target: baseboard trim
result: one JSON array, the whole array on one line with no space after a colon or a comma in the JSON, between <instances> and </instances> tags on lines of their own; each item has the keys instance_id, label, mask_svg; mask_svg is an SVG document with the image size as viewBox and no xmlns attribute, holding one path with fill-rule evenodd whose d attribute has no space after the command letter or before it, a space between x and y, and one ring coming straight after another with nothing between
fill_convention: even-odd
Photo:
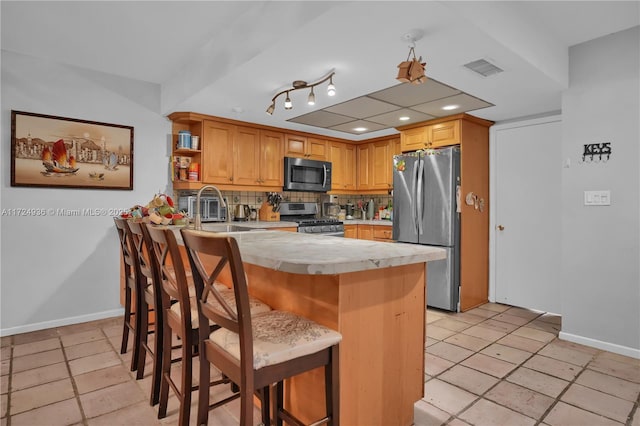
<instances>
[{"instance_id":1,"label":"baseboard trim","mask_svg":"<svg viewBox=\"0 0 640 426\"><path fill-rule=\"evenodd\" d=\"M561 331L558 337L562 340L566 340L571 342L593 347L599 349L634 358L640 359L640 349L637 349L589 338Z\"/></svg>"},{"instance_id":2,"label":"baseboard trim","mask_svg":"<svg viewBox=\"0 0 640 426\"><path fill-rule=\"evenodd\" d=\"M41 330L51 328L75 324L97 320L121 316L125 313L123 308L117 309L84 315L36 323L30 324L4 329L0 329L0 336L4 337L17 334Z\"/></svg>"}]
</instances>

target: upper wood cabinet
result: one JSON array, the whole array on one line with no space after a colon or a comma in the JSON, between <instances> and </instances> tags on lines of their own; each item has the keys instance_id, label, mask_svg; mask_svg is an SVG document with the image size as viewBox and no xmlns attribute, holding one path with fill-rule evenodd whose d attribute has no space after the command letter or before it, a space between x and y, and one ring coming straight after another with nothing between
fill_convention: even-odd
<instances>
[{"instance_id":1,"label":"upper wood cabinet","mask_svg":"<svg viewBox=\"0 0 640 426\"><path fill-rule=\"evenodd\" d=\"M283 145L284 135L281 133L209 120L205 120L203 124L202 157L202 182L206 184L229 185L251 187L283 187Z\"/></svg>"},{"instance_id":2,"label":"upper wood cabinet","mask_svg":"<svg viewBox=\"0 0 640 426\"><path fill-rule=\"evenodd\" d=\"M402 152L414 151L419 149L443 147L444 146L455 145L460 143L460 120L453 120L444 122L406 129L401 132L401 148Z\"/></svg>"},{"instance_id":3,"label":"upper wood cabinet","mask_svg":"<svg viewBox=\"0 0 640 426\"><path fill-rule=\"evenodd\" d=\"M201 174L203 183L223 185L226 184L232 184L234 179L234 135L236 126L230 124L207 120L203 121L203 133L201 143L202 155Z\"/></svg>"},{"instance_id":4,"label":"upper wood cabinet","mask_svg":"<svg viewBox=\"0 0 640 426\"><path fill-rule=\"evenodd\" d=\"M325 161L328 159L328 145L327 140L290 134L285 135L285 152L284 156L289 157L304 158Z\"/></svg>"},{"instance_id":5,"label":"upper wood cabinet","mask_svg":"<svg viewBox=\"0 0 640 426\"><path fill-rule=\"evenodd\" d=\"M357 146L358 158L358 184L357 189L367 191L390 191L393 187L393 175L392 171L393 163L393 155L400 153L400 138L378 140Z\"/></svg>"},{"instance_id":6,"label":"upper wood cabinet","mask_svg":"<svg viewBox=\"0 0 640 426\"><path fill-rule=\"evenodd\" d=\"M335 141L331 141L328 145L329 154L328 159L332 164L332 192L349 191L356 189L356 149L354 145Z\"/></svg>"},{"instance_id":7,"label":"upper wood cabinet","mask_svg":"<svg viewBox=\"0 0 640 426\"><path fill-rule=\"evenodd\" d=\"M283 157L284 135L283 133L265 130L260 130L260 171L259 175L260 185L282 187L284 183L283 174L284 164Z\"/></svg>"},{"instance_id":8,"label":"upper wood cabinet","mask_svg":"<svg viewBox=\"0 0 640 426\"><path fill-rule=\"evenodd\" d=\"M370 145L368 144L361 144L356 146L357 158L357 190L367 190L372 189L372 177L371 154Z\"/></svg>"}]
</instances>

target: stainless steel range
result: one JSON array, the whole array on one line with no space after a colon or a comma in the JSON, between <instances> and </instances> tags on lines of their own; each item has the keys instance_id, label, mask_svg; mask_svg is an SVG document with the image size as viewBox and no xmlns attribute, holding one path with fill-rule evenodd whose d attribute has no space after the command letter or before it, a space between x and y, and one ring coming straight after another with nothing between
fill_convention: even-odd
<instances>
[{"instance_id":1,"label":"stainless steel range","mask_svg":"<svg viewBox=\"0 0 640 426\"><path fill-rule=\"evenodd\" d=\"M344 237L344 227L343 222L333 218L318 218L318 207L316 203L306 202L282 202L280 205L280 221L290 221L298 223L298 232L322 235Z\"/></svg>"}]
</instances>

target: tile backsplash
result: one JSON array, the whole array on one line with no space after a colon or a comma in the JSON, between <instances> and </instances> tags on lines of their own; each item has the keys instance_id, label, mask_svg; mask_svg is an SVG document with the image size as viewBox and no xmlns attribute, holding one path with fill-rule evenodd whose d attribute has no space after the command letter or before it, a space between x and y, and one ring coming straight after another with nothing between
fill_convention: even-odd
<instances>
[{"instance_id":1,"label":"tile backsplash","mask_svg":"<svg viewBox=\"0 0 640 426\"><path fill-rule=\"evenodd\" d=\"M237 204L244 204L248 205L252 208L259 209L263 202L266 201L267 192L240 191L221 191L223 196L228 202L230 206L230 211L233 212ZM338 203L342 206L348 203L352 203L357 206L358 201L361 200L366 204L372 198L377 206L387 206L392 199L391 195L385 195L377 194L373 195L359 194L350 194L348 195L338 195ZM283 201L300 202L309 202L320 203L322 194L311 192L291 192L285 191L281 193L283 197ZM178 195L183 195L181 191Z\"/></svg>"}]
</instances>

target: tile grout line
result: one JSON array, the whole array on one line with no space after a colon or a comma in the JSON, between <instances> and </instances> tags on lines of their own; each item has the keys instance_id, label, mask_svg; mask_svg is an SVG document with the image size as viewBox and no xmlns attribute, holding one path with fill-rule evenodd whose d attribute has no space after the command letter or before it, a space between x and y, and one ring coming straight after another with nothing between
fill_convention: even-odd
<instances>
[{"instance_id":1,"label":"tile grout line","mask_svg":"<svg viewBox=\"0 0 640 426\"><path fill-rule=\"evenodd\" d=\"M490 387L484 392L466 406L461 409L455 414L450 414L450 417L442 424L448 424L455 419L465 421L457 416L461 414L475 404L485 396L485 395L504 381L518 368L522 366L527 361L532 358L536 355L550 343L557 339L557 335L553 340L547 342L539 349L535 352L531 353L531 356L526 359L521 363L516 365L514 369L498 380L494 385ZM440 376L465 360L481 352L481 351L507 336L512 334L515 331L529 324L542 316L544 314L540 314L512 331L507 333L506 335L484 347L458 362L434 376L431 378L436 378ZM505 312L505 311L502 312L496 312L493 316L487 317L481 321L456 333L459 334L463 331L474 326L479 326L483 323ZM507 409L515 412L526 417L531 418L523 413L516 411L497 402L490 400L492 402ZM452 383L446 381L444 382L448 384L456 387L466 392L473 393L456 385ZM547 413L546 411L540 419L532 419L536 422L535 425L541 424L541 419L545 417ZM484 374L486 374L492 377L495 377L483 371L475 370L477 369L470 367L466 367ZM556 402L555 402L550 405L555 406ZM492 358L500 360L499 358L490 357ZM507 345L503 345L503 346L511 347ZM533 390L529 389L534 392L539 393ZM459 346L451 343L450 344L457 346ZM444 340L440 341L444 343Z\"/></svg>"},{"instance_id":2,"label":"tile grout line","mask_svg":"<svg viewBox=\"0 0 640 426\"><path fill-rule=\"evenodd\" d=\"M62 336L58 336L62 352L72 386L74 393L75 398L79 408L82 418L82 425L88 426L88 420L85 413L80 399L80 395L77 386L76 382L71 370L65 347L62 340Z\"/></svg>"}]
</instances>

